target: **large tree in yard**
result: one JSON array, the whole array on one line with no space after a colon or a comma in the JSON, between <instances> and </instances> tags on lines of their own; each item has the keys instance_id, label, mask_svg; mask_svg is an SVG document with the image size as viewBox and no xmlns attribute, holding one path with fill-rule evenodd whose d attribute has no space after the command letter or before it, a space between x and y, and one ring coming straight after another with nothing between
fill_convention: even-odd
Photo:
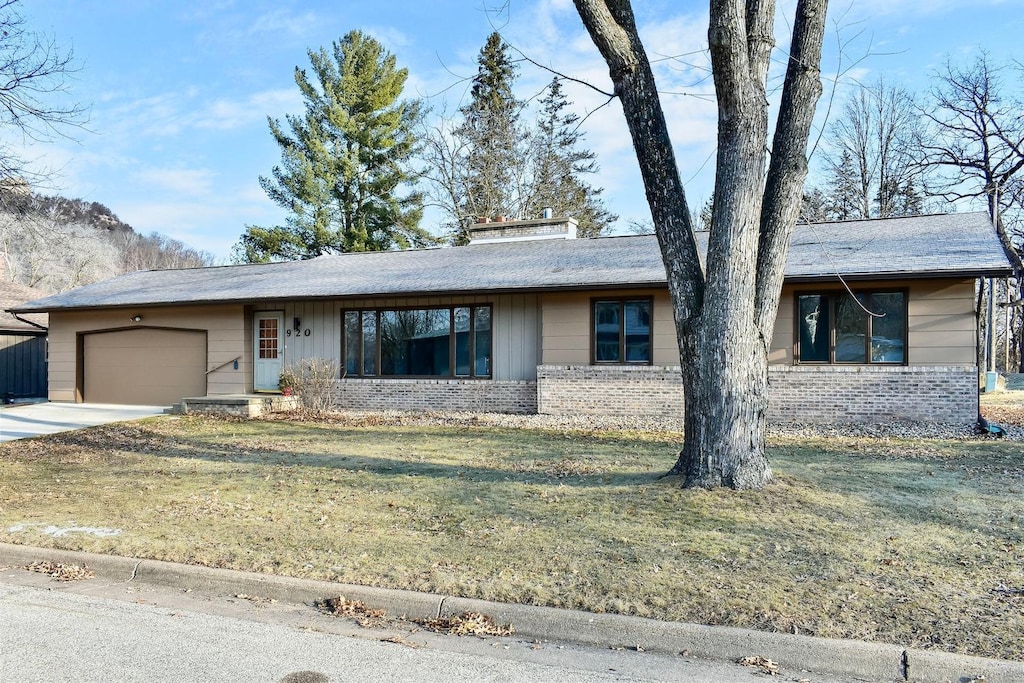
<instances>
[{"instance_id":1,"label":"large tree in yard","mask_svg":"<svg viewBox=\"0 0 1024 683\"><path fill-rule=\"evenodd\" d=\"M259 178L270 199L290 212L285 226L268 227L248 226L236 247L236 260L250 262L304 259L330 253L384 250L430 244L435 241L419 224L422 214L422 195L409 189L416 177L409 167L417 146L413 129L421 115L419 101L400 100L408 74L377 40L354 30L332 44L332 50L308 51L314 78L298 67L294 77L305 102L305 114L286 116L286 126L276 119L268 119L271 134L281 150L281 164L273 168L271 177Z\"/></svg>"},{"instance_id":2,"label":"large tree in yard","mask_svg":"<svg viewBox=\"0 0 1024 683\"><path fill-rule=\"evenodd\" d=\"M632 137L667 274L683 371L685 441L672 473L684 475L686 487L760 488L772 480L764 449L768 350L773 333L791 234L798 216L807 168L806 148L812 119L821 90L819 67L827 0L797 0L782 95L769 154L767 81L773 46L775 3L771 0L711 0L708 38L719 114L716 179L706 267L702 267L691 218L655 82L628 0L573 0L586 28L606 61Z\"/></svg>"}]
</instances>

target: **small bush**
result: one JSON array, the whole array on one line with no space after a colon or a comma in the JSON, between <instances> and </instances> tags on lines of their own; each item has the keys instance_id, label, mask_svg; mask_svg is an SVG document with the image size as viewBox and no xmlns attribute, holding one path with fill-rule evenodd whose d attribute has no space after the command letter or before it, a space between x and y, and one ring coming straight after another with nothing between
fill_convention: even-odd
<instances>
[{"instance_id":1,"label":"small bush","mask_svg":"<svg viewBox=\"0 0 1024 683\"><path fill-rule=\"evenodd\" d=\"M303 408L316 412L326 412L332 409L334 405L333 390L335 381L339 376L339 365L337 361L320 358L312 358L301 361L298 365L287 368L282 372L282 389L285 376L287 376L295 393L300 399Z\"/></svg>"}]
</instances>

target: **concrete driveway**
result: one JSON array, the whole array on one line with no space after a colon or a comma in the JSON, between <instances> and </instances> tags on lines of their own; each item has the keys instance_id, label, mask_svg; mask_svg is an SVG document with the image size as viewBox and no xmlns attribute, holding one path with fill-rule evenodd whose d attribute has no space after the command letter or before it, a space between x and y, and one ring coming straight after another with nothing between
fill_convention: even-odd
<instances>
[{"instance_id":1,"label":"concrete driveway","mask_svg":"<svg viewBox=\"0 0 1024 683\"><path fill-rule=\"evenodd\" d=\"M151 406L75 403L34 403L36 404L7 405L0 407L0 442L68 431L104 424L138 419L163 414L168 410L171 406Z\"/></svg>"}]
</instances>

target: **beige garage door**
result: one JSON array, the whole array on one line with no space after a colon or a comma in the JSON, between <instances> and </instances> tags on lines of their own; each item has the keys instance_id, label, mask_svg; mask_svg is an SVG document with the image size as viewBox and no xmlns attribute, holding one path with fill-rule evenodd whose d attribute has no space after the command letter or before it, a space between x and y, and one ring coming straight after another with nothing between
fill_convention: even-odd
<instances>
[{"instance_id":1,"label":"beige garage door","mask_svg":"<svg viewBox=\"0 0 1024 683\"><path fill-rule=\"evenodd\" d=\"M83 393L85 402L144 405L165 405L178 402L185 397L205 396L207 391L205 370L207 354L206 332L140 328L128 330L87 334L84 338L84 364Z\"/></svg>"}]
</instances>

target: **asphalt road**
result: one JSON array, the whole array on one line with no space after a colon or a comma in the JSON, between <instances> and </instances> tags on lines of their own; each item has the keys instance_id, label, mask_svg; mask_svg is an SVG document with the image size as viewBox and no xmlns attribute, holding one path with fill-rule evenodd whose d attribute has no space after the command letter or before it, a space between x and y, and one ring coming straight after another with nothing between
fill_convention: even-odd
<instances>
[{"instance_id":1,"label":"asphalt road","mask_svg":"<svg viewBox=\"0 0 1024 683\"><path fill-rule=\"evenodd\" d=\"M696 661L677 656L531 642L515 639L440 636L418 632L382 634L318 614L296 614L294 606L255 605L243 599L226 602L139 588L116 599L72 592L67 584L44 583L45 576L36 575L27 580L0 584L0 681L40 681L259 681L297 683L353 681L407 681L449 683L456 681L695 681L743 683L766 680L765 674L730 663ZM84 582L73 590L89 590ZM173 607L176 602L191 608Z\"/></svg>"}]
</instances>

